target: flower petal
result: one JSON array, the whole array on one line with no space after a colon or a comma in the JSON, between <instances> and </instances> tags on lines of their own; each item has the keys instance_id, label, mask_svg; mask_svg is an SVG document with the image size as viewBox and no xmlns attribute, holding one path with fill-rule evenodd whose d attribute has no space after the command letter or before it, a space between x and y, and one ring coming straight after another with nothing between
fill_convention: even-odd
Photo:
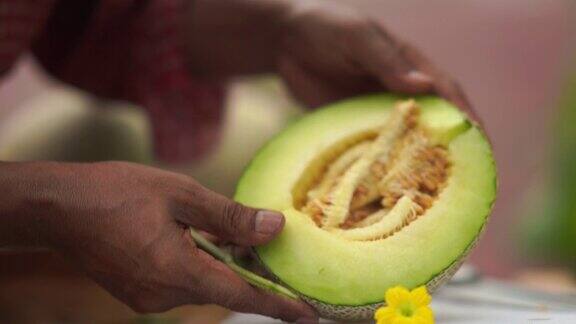
<instances>
[{"instance_id":1,"label":"flower petal","mask_svg":"<svg viewBox=\"0 0 576 324\"><path fill-rule=\"evenodd\" d=\"M396 317L398 317L398 313L397 313L396 309L395 309L391 307L380 307L376 312L374 318L377 322L377 324L388 324L393 323Z\"/></svg>"},{"instance_id":2,"label":"flower petal","mask_svg":"<svg viewBox=\"0 0 576 324\"><path fill-rule=\"evenodd\" d=\"M410 292L410 298L412 302L416 307L420 307L427 306L429 305L431 301L431 297L427 290L425 286L420 286Z\"/></svg>"},{"instance_id":3,"label":"flower petal","mask_svg":"<svg viewBox=\"0 0 576 324\"><path fill-rule=\"evenodd\" d=\"M417 323L426 324L433 324L434 322L434 318L432 309L429 307L419 307L414 314L414 318L416 318L420 321Z\"/></svg>"},{"instance_id":4,"label":"flower petal","mask_svg":"<svg viewBox=\"0 0 576 324\"><path fill-rule=\"evenodd\" d=\"M385 298L387 305L392 307L396 307L400 304L409 301L411 296L409 291L405 288L401 286L397 286L392 288L391 288L386 291Z\"/></svg>"}]
</instances>

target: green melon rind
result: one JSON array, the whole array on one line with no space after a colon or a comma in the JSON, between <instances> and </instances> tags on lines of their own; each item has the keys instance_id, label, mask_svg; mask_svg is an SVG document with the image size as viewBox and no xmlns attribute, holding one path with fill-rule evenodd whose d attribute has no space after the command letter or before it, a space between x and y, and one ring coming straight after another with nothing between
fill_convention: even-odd
<instances>
[{"instance_id":1,"label":"green melon rind","mask_svg":"<svg viewBox=\"0 0 576 324\"><path fill-rule=\"evenodd\" d=\"M309 304L313 306L320 317L327 319L342 321L359 321L372 319L376 310L386 304L384 302L380 302L362 305L342 305L328 304L308 296L302 294L292 288L277 277L267 268L265 263L256 255L256 257L263 268L274 280L288 288L298 295ZM441 286L449 281L462 265L465 261L470 252L476 245L485 231L488 221L482 227L473 242L469 245L458 259L441 272L435 275L425 284L429 293L433 293ZM494 190L497 190L497 178L494 178ZM495 202L493 198L490 208L491 210Z\"/></svg>"},{"instance_id":2,"label":"green melon rind","mask_svg":"<svg viewBox=\"0 0 576 324\"><path fill-rule=\"evenodd\" d=\"M376 310L386 304L383 302L357 306L327 304L304 295L301 295L302 299L314 307L320 317L333 320L342 321L356 321L372 319ZM459 261L455 262L446 269L432 279L426 284L427 290L431 293L448 281L456 272L460 268L466 257L462 257ZM476 239L467 249L464 253L465 256L473 248L477 241Z\"/></svg>"},{"instance_id":3,"label":"green melon rind","mask_svg":"<svg viewBox=\"0 0 576 324\"><path fill-rule=\"evenodd\" d=\"M339 305L327 304L313 298L300 294L302 298L316 309L320 317L333 320L342 321L354 321L369 320L373 318L376 310L385 305L385 302L375 303L357 306L351 305ZM463 264L471 251L476 245L484 233L488 223L489 217L487 217L487 220L481 228L476 237L467 247L458 260L453 263L425 284L429 293L433 293L441 286L449 281ZM495 177L493 184L495 192L497 189L497 177ZM495 197L490 203L490 211L495 203Z\"/></svg>"},{"instance_id":4,"label":"green melon rind","mask_svg":"<svg viewBox=\"0 0 576 324\"><path fill-rule=\"evenodd\" d=\"M333 320L342 321L359 321L372 319L376 310L385 305L385 302L381 302L363 305L340 305L328 304L305 295L300 294L293 290L293 291L301 296L301 298L314 307L320 317ZM425 284L429 293L433 293L441 286L449 281L463 264L470 252L478 242L487 226L483 226L475 240L467 247L460 258L440 273L436 275L429 281ZM278 278L277 282L281 282Z\"/></svg>"},{"instance_id":5,"label":"green melon rind","mask_svg":"<svg viewBox=\"0 0 576 324\"><path fill-rule=\"evenodd\" d=\"M473 240L485 222L494 196L493 181L484 178L494 172L481 168L483 176L476 179L478 186L472 178L468 184L479 188L479 192L469 191L461 183L461 177L452 177L437 203L423 216L406 228L383 241L371 242L348 242L336 237L325 231L307 223L311 220L294 209L280 209L286 217L286 225L284 230L276 240L265 246L256 249L260 257L269 269L286 284L301 293L330 304L345 305L363 305L381 301L384 290L399 284L411 288L424 284L463 255L464 250ZM474 152L474 146L460 154L466 157ZM478 132L472 129L466 134L470 136L478 136ZM461 168L454 167L453 172L462 172ZM465 216L467 221L458 221ZM474 156L476 160L481 158Z\"/></svg>"},{"instance_id":6,"label":"green melon rind","mask_svg":"<svg viewBox=\"0 0 576 324\"><path fill-rule=\"evenodd\" d=\"M255 181L247 181L254 178L254 172L259 172L261 163L267 164L266 159L277 154L283 154L282 140L296 134L304 128L318 125L318 121L313 121L314 118L306 117L292 125L265 146L247 169L239 184L236 199L241 202L255 207L284 210L289 206L277 202L282 201L291 202L288 196L278 200L270 199L270 197L254 197L253 192L250 187ZM354 319L367 318L374 308L379 306L383 296L378 296L377 300L369 301L365 303L355 303L351 305L328 301L323 302L311 294L302 293L302 287L293 287L284 280L279 280L301 294L306 300L315 305L324 317L342 319ZM383 111L382 106L389 108L400 98L388 95L379 95L358 99L354 99L338 104L308 116L315 116L316 120L322 119L322 123L330 123L330 118L341 114L344 109L356 109L360 115L366 112L366 108L362 109L356 107L368 107L368 111L376 109ZM456 270L469 249L471 249L478 233L470 236L472 240L454 262L438 274L422 281L421 284L428 282L429 288L434 289L436 285L445 280ZM495 194L495 168L488 142L484 142L485 147L491 166L487 173L493 173L491 192L484 193L489 198L486 202L489 206L482 218L486 218L491 208ZM428 111L426 107L444 105L438 98L418 98L421 105L425 107L424 112ZM264 265L270 268L266 261L266 246L257 250ZM345 134L338 134L341 129L331 130L337 138ZM436 114L440 122L447 119L440 114ZM484 136L477 128L473 127L476 132L485 140ZM345 121L349 123L354 123L354 116L350 116L350 120ZM273 150L281 148L280 153ZM267 178L275 175L266 174ZM483 221L481 227L482 229L486 221ZM260 192L270 192L265 189ZM317 151L319 148L311 148ZM270 269L272 273L277 272ZM279 166L280 171L283 166ZM261 160L264 155L264 161Z\"/></svg>"},{"instance_id":7,"label":"green melon rind","mask_svg":"<svg viewBox=\"0 0 576 324\"><path fill-rule=\"evenodd\" d=\"M301 298L313 307L321 318L339 321L360 321L372 319L376 310L385 305L385 302L381 302L363 305L340 305L328 304L308 296L302 294L291 288L294 293L298 294ZM433 277L426 285L428 292L432 294L440 287L444 284L448 282L463 264L470 251L474 248L485 231L486 223L480 231L476 238L466 249L459 260L455 262L438 274ZM290 289L290 287L284 283L271 272L256 254L256 257L264 269L274 280Z\"/></svg>"}]
</instances>

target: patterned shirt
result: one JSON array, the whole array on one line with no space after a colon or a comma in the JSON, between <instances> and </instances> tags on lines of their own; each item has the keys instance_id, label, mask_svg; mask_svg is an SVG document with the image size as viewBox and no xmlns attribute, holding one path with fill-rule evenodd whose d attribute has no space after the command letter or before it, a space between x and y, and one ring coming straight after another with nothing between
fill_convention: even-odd
<instances>
[{"instance_id":1,"label":"patterned shirt","mask_svg":"<svg viewBox=\"0 0 576 324\"><path fill-rule=\"evenodd\" d=\"M167 162L180 162L193 159L207 153L219 137L222 115L223 85L197 80L191 75L187 67L184 28L185 16L191 1L181 0L92 0L0 0L0 75L5 76L21 55L31 52L48 73L63 81L101 97L130 101L143 107L149 115L153 125L155 149L157 157Z\"/></svg>"}]
</instances>

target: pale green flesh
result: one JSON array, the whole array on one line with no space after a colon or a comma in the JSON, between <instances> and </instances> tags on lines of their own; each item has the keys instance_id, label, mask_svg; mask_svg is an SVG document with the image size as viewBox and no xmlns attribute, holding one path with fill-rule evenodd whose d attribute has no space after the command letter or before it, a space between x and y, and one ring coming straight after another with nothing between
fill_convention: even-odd
<instances>
[{"instance_id":1,"label":"pale green flesh","mask_svg":"<svg viewBox=\"0 0 576 324\"><path fill-rule=\"evenodd\" d=\"M448 146L450 159L453 163L449 180L436 202L425 214L399 232L383 240L363 242L345 240L317 227L310 218L293 207L292 190L309 163L319 154L344 138L381 126L386 119L392 106L400 98L387 95L377 95L343 102L309 115L291 126L272 141L257 155L239 183L235 200L250 206L282 211L286 217L286 226L279 238L267 245L257 249L259 257L268 269L285 284L300 293L328 304L347 305L363 305L382 301L386 289L396 285L414 287L424 284L461 257L468 246L479 233L489 213L495 194L495 169L490 146L480 131L469 124L461 113L444 101L433 98L417 99L422 109L421 123L431 129L438 129Z\"/></svg>"}]
</instances>

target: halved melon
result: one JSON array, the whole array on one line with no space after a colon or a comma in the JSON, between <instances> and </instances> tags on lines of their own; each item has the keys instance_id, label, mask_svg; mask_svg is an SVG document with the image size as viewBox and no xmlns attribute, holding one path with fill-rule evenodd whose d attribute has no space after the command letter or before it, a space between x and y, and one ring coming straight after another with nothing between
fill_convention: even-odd
<instances>
[{"instance_id":1,"label":"halved melon","mask_svg":"<svg viewBox=\"0 0 576 324\"><path fill-rule=\"evenodd\" d=\"M257 154L239 182L235 199L249 206L280 211L286 216L286 225L279 237L269 244L256 249L257 255L267 270L280 282L300 295L317 309L323 318L353 320L370 318L375 308L382 304L386 289L398 285L412 288L426 284L431 291L454 273L476 241L489 215L496 193L496 170L490 145L480 129L450 103L435 97L422 97L410 101L393 95L383 94L351 99L319 110L306 116L275 137Z\"/></svg>"}]
</instances>

